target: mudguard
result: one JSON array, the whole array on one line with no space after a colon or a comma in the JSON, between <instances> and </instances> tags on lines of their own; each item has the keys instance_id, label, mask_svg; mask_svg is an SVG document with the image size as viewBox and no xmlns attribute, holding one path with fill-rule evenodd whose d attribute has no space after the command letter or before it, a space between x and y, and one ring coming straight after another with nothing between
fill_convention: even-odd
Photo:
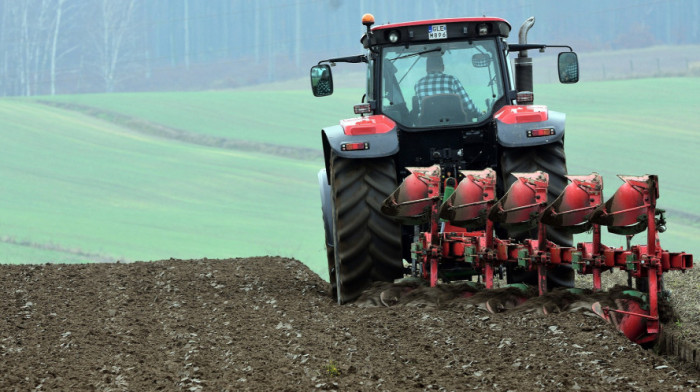
<instances>
[{"instance_id":1,"label":"mudguard","mask_svg":"<svg viewBox=\"0 0 700 392\"><path fill-rule=\"evenodd\" d=\"M497 140L500 145L506 147L526 147L542 145L557 142L563 139L565 128L565 114L558 112L548 110L546 106L536 105L528 105L526 106L506 106L499 110L494 116L496 122L497 136ZM537 130L551 130L552 135L538 136L533 136L531 131Z\"/></svg>"},{"instance_id":2,"label":"mudguard","mask_svg":"<svg viewBox=\"0 0 700 392\"><path fill-rule=\"evenodd\" d=\"M396 123L384 115L374 115L342 120L339 125L327 127L322 130L322 140L326 170L329 171L329 161L331 151L342 158L357 159L379 158L394 155L399 151L398 133ZM347 145L361 143L364 149L347 150Z\"/></svg>"},{"instance_id":3,"label":"mudguard","mask_svg":"<svg viewBox=\"0 0 700 392\"><path fill-rule=\"evenodd\" d=\"M321 206L323 218L326 243L329 246L334 247L334 244L332 228L332 204L331 191L326 169L321 169L318 174L318 178L321 198Z\"/></svg>"}]
</instances>

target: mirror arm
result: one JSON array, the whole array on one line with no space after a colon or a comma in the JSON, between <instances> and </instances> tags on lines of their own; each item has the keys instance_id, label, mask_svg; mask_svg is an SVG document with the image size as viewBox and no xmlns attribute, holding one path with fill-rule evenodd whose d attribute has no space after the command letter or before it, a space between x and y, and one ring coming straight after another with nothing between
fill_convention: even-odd
<instances>
[{"instance_id":1,"label":"mirror arm","mask_svg":"<svg viewBox=\"0 0 700 392\"><path fill-rule=\"evenodd\" d=\"M555 45L533 44L508 44L508 51L512 53L515 52L519 52L523 50L528 50L537 49L543 52L547 48L567 48L570 52L574 52L573 51L572 47L567 45Z\"/></svg>"},{"instance_id":2,"label":"mirror arm","mask_svg":"<svg viewBox=\"0 0 700 392\"><path fill-rule=\"evenodd\" d=\"M568 52L573 52L573 48L571 46L565 45L546 45L547 48L566 48L570 51Z\"/></svg>"},{"instance_id":3,"label":"mirror arm","mask_svg":"<svg viewBox=\"0 0 700 392\"><path fill-rule=\"evenodd\" d=\"M319 61L318 64L319 65L323 63L328 63L332 66L339 62L348 63L369 63L367 58L365 54L361 55L335 58L324 60Z\"/></svg>"}]
</instances>

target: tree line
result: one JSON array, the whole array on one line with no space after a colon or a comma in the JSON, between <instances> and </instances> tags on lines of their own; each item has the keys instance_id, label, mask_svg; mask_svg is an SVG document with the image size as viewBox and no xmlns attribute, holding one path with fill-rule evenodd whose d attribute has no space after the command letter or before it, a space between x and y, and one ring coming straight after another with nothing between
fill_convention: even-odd
<instances>
[{"instance_id":1,"label":"tree line","mask_svg":"<svg viewBox=\"0 0 700 392\"><path fill-rule=\"evenodd\" d=\"M458 16L501 16L513 24L512 40L517 40L517 30L521 22L532 14L538 18L530 37L540 41L578 45L579 50L601 50L667 44L700 43L700 2L693 0L671 0L655 2L591 0L587 1L529 0L420 1L332 0L7 0L0 3L0 95L13 96L99 92L233 87L302 76L314 62L322 58L360 53L359 39L364 30L359 19L364 12L373 12L380 23Z\"/></svg>"}]
</instances>

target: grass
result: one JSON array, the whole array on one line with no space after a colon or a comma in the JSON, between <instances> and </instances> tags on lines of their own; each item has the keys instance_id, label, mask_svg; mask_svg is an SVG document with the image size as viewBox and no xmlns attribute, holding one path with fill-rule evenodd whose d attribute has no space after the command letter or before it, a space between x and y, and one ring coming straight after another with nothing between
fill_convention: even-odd
<instances>
[{"instance_id":1,"label":"grass","mask_svg":"<svg viewBox=\"0 0 700 392\"><path fill-rule=\"evenodd\" d=\"M18 260L26 264L31 264L44 263L49 261L57 263L84 263L99 260L95 255L91 256L80 256L80 249L66 249L63 251L56 251L57 244L41 244L41 245L29 242L19 241L13 238L3 238L14 242L8 243L0 242L0 251L3 261L10 260ZM104 261L112 261L117 259L104 257Z\"/></svg>"},{"instance_id":2,"label":"grass","mask_svg":"<svg viewBox=\"0 0 700 392\"><path fill-rule=\"evenodd\" d=\"M0 224L0 235L35 244L60 244L63 249L80 249L83 253L100 254L128 260L149 260L167 258L220 258L278 254L312 260L322 257L322 228L319 224L318 192L315 181L320 162L301 161L202 147L143 136L93 118L23 101L0 100L0 116L4 130L0 138L5 152L0 155L0 173L5 185L0 197L3 214ZM0 262L29 262L66 261L66 251L57 257L32 249L26 255L15 245L13 252L3 253Z\"/></svg>"},{"instance_id":3,"label":"grass","mask_svg":"<svg viewBox=\"0 0 700 392\"><path fill-rule=\"evenodd\" d=\"M596 171L604 176L604 195L609 198L623 182L616 178L617 174L635 175L654 174L659 176L660 195L657 206L667 210L668 231L660 235L662 246L670 250L700 253L700 177L692 170L700 165L700 156L696 153L700 147L700 139L696 124L700 123L700 98L693 93L700 85L700 78L661 78L587 83L567 86L557 85L543 85L536 88L536 100L550 103L551 109L567 113L566 145L569 174L586 174ZM623 237L610 235L604 238L607 244L619 246L625 242Z\"/></svg>"},{"instance_id":4,"label":"grass","mask_svg":"<svg viewBox=\"0 0 700 392\"><path fill-rule=\"evenodd\" d=\"M326 365L324 369L325 374L331 377L336 377L340 375L341 374L339 369L336 363L332 360L330 360Z\"/></svg>"},{"instance_id":5,"label":"grass","mask_svg":"<svg viewBox=\"0 0 700 392\"><path fill-rule=\"evenodd\" d=\"M339 90L332 98L316 99L309 90L255 91L239 91L220 91L177 93L145 93L95 94L51 97L45 99L60 102L75 103L113 111L175 128L208 135L299 147L319 148L320 133L321 127L337 124L338 119L354 116L352 106L360 101L363 92L356 90Z\"/></svg>"},{"instance_id":6,"label":"grass","mask_svg":"<svg viewBox=\"0 0 700 392\"><path fill-rule=\"evenodd\" d=\"M0 263L81 262L92 260L150 260L168 258L217 258L275 255L297 257L323 277L327 276L316 174L323 163L319 160L306 161L195 145L139 134L101 119L36 103L27 99L0 99L0 175L4 180L0 192ZM615 174L657 174L660 178L660 206L667 209L668 231L660 236L664 249L700 253L700 185L694 169L700 162L695 152L700 145L695 123L700 123L700 99L694 93L700 86L700 78L668 78L535 86L536 102L548 103L551 109L567 113L566 143L570 174L602 173L605 183L605 196L609 197L621 183ZM333 97L316 99L307 90L231 91L60 96L40 98L97 107L194 133L319 149L320 128L337 123L339 118L352 116L350 107L361 99L358 89L339 89ZM621 246L625 239L607 234L604 244ZM579 241L590 240L590 236L578 236Z\"/></svg>"}]
</instances>

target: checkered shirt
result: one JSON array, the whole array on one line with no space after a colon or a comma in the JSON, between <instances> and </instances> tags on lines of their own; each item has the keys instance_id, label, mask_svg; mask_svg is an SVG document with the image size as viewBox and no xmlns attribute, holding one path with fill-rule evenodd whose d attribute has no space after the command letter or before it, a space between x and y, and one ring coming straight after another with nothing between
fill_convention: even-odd
<instances>
[{"instance_id":1,"label":"checkered shirt","mask_svg":"<svg viewBox=\"0 0 700 392\"><path fill-rule=\"evenodd\" d=\"M475 106L459 80L453 76L442 73L430 73L419 80L415 86L415 92L419 99L418 101L419 111L421 102L424 97L440 94L457 94L462 97L463 101L464 109L469 110L475 110Z\"/></svg>"},{"instance_id":2,"label":"checkered shirt","mask_svg":"<svg viewBox=\"0 0 700 392\"><path fill-rule=\"evenodd\" d=\"M578 73L577 64L573 63L574 64L568 64L566 67L562 76L563 81L567 82L568 81L573 81L573 79L572 75L576 75Z\"/></svg>"},{"instance_id":3,"label":"checkered shirt","mask_svg":"<svg viewBox=\"0 0 700 392\"><path fill-rule=\"evenodd\" d=\"M317 85L317 89L318 93L322 95L326 95L330 94L330 83L326 80L320 80Z\"/></svg>"}]
</instances>

